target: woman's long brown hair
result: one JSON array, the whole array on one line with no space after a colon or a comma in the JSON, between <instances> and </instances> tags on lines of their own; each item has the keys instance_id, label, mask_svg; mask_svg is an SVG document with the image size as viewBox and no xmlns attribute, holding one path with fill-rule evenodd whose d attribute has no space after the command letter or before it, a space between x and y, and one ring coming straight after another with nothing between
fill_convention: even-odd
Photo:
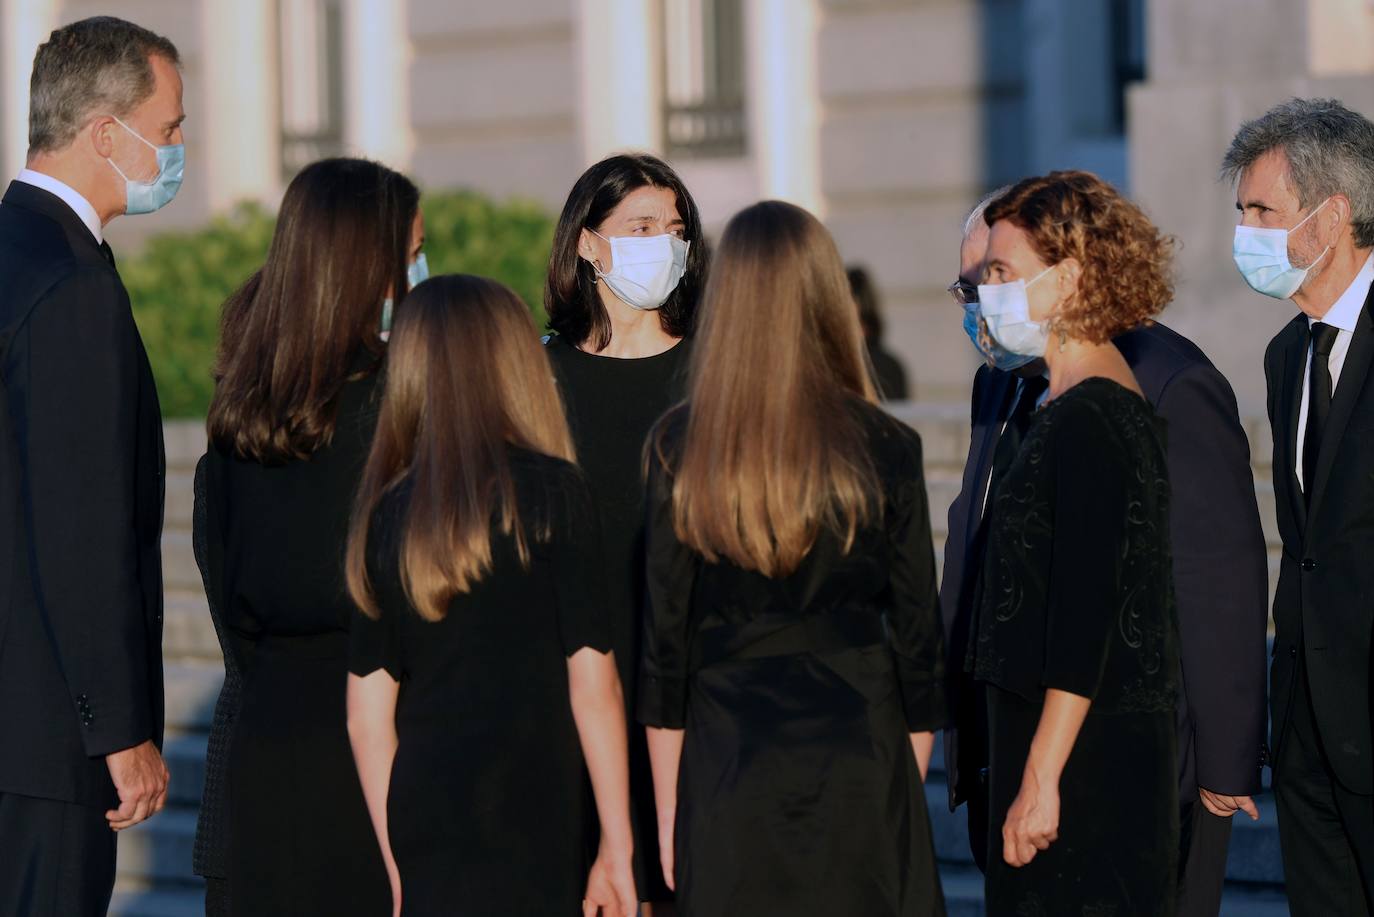
<instances>
[{"instance_id":1,"label":"woman's long brown hair","mask_svg":"<svg viewBox=\"0 0 1374 917\"><path fill-rule=\"evenodd\" d=\"M793 572L810 550L823 527L838 533L848 550L859 527L877 509L879 487L861 425L849 402L856 397L873 403L877 400L865 361L862 333L843 264L829 232L807 211L784 202L764 201L737 213L724 230L705 293L691 368L684 439L676 458L665 448L664 423L652 437L650 460L662 462L674 475L672 494L675 527L680 540L713 561L723 556L739 566L775 577Z\"/></svg>"},{"instance_id":2,"label":"woman's long brown hair","mask_svg":"<svg viewBox=\"0 0 1374 917\"><path fill-rule=\"evenodd\" d=\"M307 166L291 182L284 196L265 265L227 301L223 309L215 388L207 423L210 439L219 449L269 465L309 456L332 439L338 395L365 356L375 370L385 349L379 337L382 303L390 291L397 304L404 298L412 225L418 209L419 191L406 177L379 164L359 159L326 159Z\"/></svg>"},{"instance_id":3,"label":"woman's long brown hair","mask_svg":"<svg viewBox=\"0 0 1374 917\"><path fill-rule=\"evenodd\" d=\"M572 461L575 453L551 367L528 309L515 293L495 281L470 275L447 275L421 283L397 311L390 339L384 398L373 443L355 502L346 556L346 581L356 605L375 618L379 611L367 564L368 541L376 510L387 493L406 480L411 489L399 540L401 579L407 597L424 620L441 620L453 596L471 589L491 568L493 519L502 533L514 537L521 562L528 565L530 536L543 540L549 532L520 518L507 449L514 446Z\"/></svg>"}]
</instances>

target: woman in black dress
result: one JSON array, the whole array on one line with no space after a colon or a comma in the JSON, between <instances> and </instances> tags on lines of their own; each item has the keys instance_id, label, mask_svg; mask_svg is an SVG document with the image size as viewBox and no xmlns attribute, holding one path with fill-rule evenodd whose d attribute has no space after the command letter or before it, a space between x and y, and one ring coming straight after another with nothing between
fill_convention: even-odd
<instances>
[{"instance_id":1,"label":"woman in black dress","mask_svg":"<svg viewBox=\"0 0 1374 917\"><path fill-rule=\"evenodd\" d=\"M1175 703L1179 661L1168 532L1169 493L1161 421L1157 419L1112 338L1157 314L1171 298L1171 246L1140 211L1094 175L1069 171L1023 181L992 205L985 216L991 228L986 284L979 287L980 310L987 334L1009 352L1045 358L1049 376L1048 402L1035 415L1017 454L991 496L988 545L969 654L972 675L987 684L990 749L990 821L986 901L989 915L1164 917L1173 913L1178 842Z\"/></svg>"},{"instance_id":2,"label":"woman in black dress","mask_svg":"<svg viewBox=\"0 0 1374 917\"><path fill-rule=\"evenodd\" d=\"M591 167L579 178L566 201L556 230L545 295L553 335L547 341L581 465L586 474L602 523L603 552L598 564L605 573L613 643L627 697L627 712L632 716L643 599L643 444L652 425L668 408L682 399L691 328L707 255L696 204L672 168L649 154L613 156ZM633 730L630 749L632 812L636 833L636 876L642 901L663 902L672 897L659 875L652 782L642 732Z\"/></svg>"},{"instance_id":3,"label":"woman in black dress","mask_svg":"<svg viewBox=\"0 0 1374 917\"><path fill-rule=\"evenodd\" d=\"M922 783L936 730L945 722L942 637L919 438L879 409L863 357L862 334L835 244L815 217L789 204L765 201L738 214L726 228L703 304L703 326L693 359L688 401L661 420L648 446L647 574L649 595L637 711L647 730L663 830L662 865L684 917L853 914L868 917L923 917L944 913Z\"/></svg>"},{"instance_id":4,"label":"woman in black dress","mask_svg":"<svg viewBox=\"0 0 1374 917\"><path fill-rule=\"evenodd\" d=\"M210 447L197 473L196 543L209 603L224 653L226 679L215 711L195 853L196 871L207 878L207 912L213 915L368 915L389 913L390 893L347 741L344 700L349 625L353 612L342 578L349 508L373 434L384 345L379 338L384 299L402 299L423 240L418 191L407 178L372 162L341 159L316 162L297 175L286 192L266 264L224 307L216 388L208 419Z\"/></svg>"},{"instance_id":5,"label":"woman in black dress","mask_svg":"<svg viewBox=\"0 0 1374 917\"><path fill-rule=\"evenodd\" d=\"M348 682L349 734L378 836L399 880L399 911L408 917L472 914L487 917L571 917L583 912L632 917L635 911L624 711L597 556L597 520L588 488L574 464L572 443L547 361L527 309L514 293L491 280L449 275L419 285L396 315L383 410L356 505L346 567L350 593L365 612L354 622ZM591 779L600 826L600 848L590 871L584 844L592 814L583 808L585 772Z\"/></svg>"}]
</instances>

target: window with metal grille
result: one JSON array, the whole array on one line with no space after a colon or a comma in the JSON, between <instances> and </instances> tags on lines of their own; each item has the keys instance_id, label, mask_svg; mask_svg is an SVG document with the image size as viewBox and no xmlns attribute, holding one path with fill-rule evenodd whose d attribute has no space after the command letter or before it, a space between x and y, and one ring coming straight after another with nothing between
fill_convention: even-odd
<instances>
[{"instance_id":1,"label":"window with metal grille","mask_svg":"<svg viewBox=\"0 0 1374 917\"><path fill-rule=\"evenodd\" d=\"M661 0L664 147L669 158L739 157L747 150L743 5L742 0Z\"/></svg>"},{"instance_id":2,"label":"window with metal grille","mask_svg":"<svg viewBox=\"0 0 1374 917\"><path fill-rule=\"evenodd\" d=\"M283 180L289 180L306 165L318 159L342 154L344 150L343 8L341 0L278 0L278 46L280 107L281 168Z\"/></svg>"}]
</instances>

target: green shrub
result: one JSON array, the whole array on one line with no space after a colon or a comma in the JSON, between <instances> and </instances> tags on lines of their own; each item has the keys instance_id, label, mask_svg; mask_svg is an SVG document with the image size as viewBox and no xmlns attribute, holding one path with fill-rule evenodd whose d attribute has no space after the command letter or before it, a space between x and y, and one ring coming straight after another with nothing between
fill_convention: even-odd
<instances>
[{"instance_id":1,"label":"green shrub","mask_svg":"<svg viewBox=\"0 0 1374 917\"><path fill-rule=\"evenodd\" d=\"M138 253L120 259L120 268L155 375L164 417L204 417L213 389L210 373L216 349L220 311L223 301L263 263L273 231L274 217L259 205L245 204L196 231L155 236ZM551 217L535 204L518 201L496 203L474 192L458 191L424 195L421 206L425 216L427 259L432 273L473 273L492 277L508 284L529 304L540 329L546 324L541 294L554 227Z\"/></svg>"}]
</instances>

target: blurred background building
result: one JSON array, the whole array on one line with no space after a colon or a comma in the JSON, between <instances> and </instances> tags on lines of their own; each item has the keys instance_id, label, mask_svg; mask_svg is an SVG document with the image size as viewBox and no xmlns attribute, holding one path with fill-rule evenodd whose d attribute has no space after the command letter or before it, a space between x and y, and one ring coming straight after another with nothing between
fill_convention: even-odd
<instances>
[{"instance_id":1,"label":"blurred background building","mask_svg":"<svg viewBox=\"0 0 1374 917\"><path fill-rule=\"evenodd\" d=\"M886 346L903 360L918 403L901 409L924 435L937 541L967 445L968 389L976 363L945 288L955 278L961 218L989 188L1055 168L1089 168L1123 187L1181 244L1177 298L1164 320L1199 342L1237 388L1253 447L1262 512L1275 550L1261 362L1264 345L1295 310L1248 291L1230 262L1234 194L1216 178L1221 156L1237 126L1288 96L1333 96L1374 117L1374 0L0 0L0 164L10 176L22 166L26 144L27 86L34 49L55 26L92 14L118 14L169 36L184 53L189 167L181 195L161 213L114 223L109 234L124 266L152 234L196 230L246 200L272 209L295 170L312 159L335 154L367 155L410 173L430 192L469 189L496 200L526 198L553 215L582 168L613 150L656 150L680 169L714 232L739 208L765 196L788 199L816 211L832 229L846 261L867 267L885 307ZM217 652L189 549L189 467L205 440L195 423L169 429L168 589L169 720L177 730L171 755L178 805L121 843L121 886L130 889L117 914L182 914L196 895L186 874L207 705L213 701ZM1260 825L1238 824L1229 874L1249 891L1228 913L1277 914L1280 874L1271 810ZM979 913L958 819L943 818L938 772L930 799L953 913ZM146 266L125 271L131 287L149 283ZM208 373L208 361L197 357L187 373ZM199 327L212 337L214 303Z\"/></svg>"}]
</instances>

